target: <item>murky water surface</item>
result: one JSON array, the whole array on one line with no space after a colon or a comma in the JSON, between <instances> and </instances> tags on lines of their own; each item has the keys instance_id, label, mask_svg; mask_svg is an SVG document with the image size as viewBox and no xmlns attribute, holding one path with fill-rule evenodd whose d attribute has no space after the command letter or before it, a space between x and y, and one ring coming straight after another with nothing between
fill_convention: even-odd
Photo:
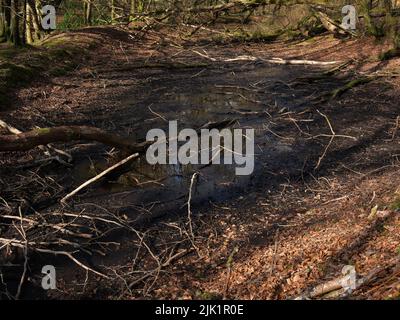
<instances>
[{"instance_id":1,"label":"murky water surface","mask_svg":"<svg viewBox=\"0 0 400 320\"><path fill-rule=\"evenodd\" d=\"M268 159L282 158L293 151L289 143L285 143L264 129L270 121L269 113L281 108L294 108L299 100L287 86L283 80L291 76L291 72L298 72L295 67L285 66L254 66L245 69L215 74L211 71L199 78L185 73L170 83L165 79L149 79L139 101L137 95L124 97L124 103L132 109L132 119L124 119L133 122L142 129L142 138L150 128L161 128L168 134L168 121L178 120L178 131L187 128L199 129L202 125L231 119L236 121L234 128L255 128L255 170L251 176L236 176L235 165L186 166L182 165L149 165L144 158L134 162L126 172L103 183L92 196L100 193L113 195L115 200L123 196L124 204L127 196L130 202L138 204L147 204L156 201L162 202L187 197L191 177L196 172L200 173L193 195L193 201L218 200L228 197L237 192L242 192L251 184L264 179L268 168ZM75 167L73 175L76 183L85 181L109 166L105 158L85 159Z\"/></svg>"}]
</instances>

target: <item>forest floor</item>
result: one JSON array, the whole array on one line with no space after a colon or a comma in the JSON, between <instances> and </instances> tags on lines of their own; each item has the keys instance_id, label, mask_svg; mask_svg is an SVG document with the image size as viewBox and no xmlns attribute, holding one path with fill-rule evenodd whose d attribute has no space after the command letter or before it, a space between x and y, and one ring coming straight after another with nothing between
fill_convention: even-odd
<instances>
[{"instance_id":1,"label":"forest floor","mask_svg":"<svg viewBox=\"0 0 400 320\"><path fill-rule=\"evenodd\" d=\"M91 125L142 141L150 128L166 128L168 120L178 120L180 128L197 128L210 121L236 120L236 127L256 129L256 161L253 176L246 178L235 177L229 168L211 166L202 170L193 192L191 212L186 205L193 168L153 168L141 162L95 186L63 205L58 202L64 195L120 158L117 151L92 142L57 144L57 148L67 151L73 156L73 163L60 162L37 149L26 152L3 153L0 158L0 208L2 216L0 221L2 293L6 296L13 297L24 275L21 297L29 298L184 299L290 299L341 275L344 266L354 266L359 278L374 274L370 281L346 297L353 299L395 299L400 297L400 175L400 111L399 107L400 59L382 61L377 57L389 47L370 39L342 40L325 35L298 42L238 42L228 38L217 42L207 30L201 30L189 38L187 30L125 30L114 27L95 27L73 32L75 39L93 39L91 50L65 75L48 74L10 93L11 106L0 109L0 118L21 130L62 125ZM42 265L55 265L57 272L57 290L44 291L40 286ZM264 61L271 58L337 61L333 66L271 64ZM27 261L23 248L27 247L30 254Z\"/></svg>"}]
</instances>

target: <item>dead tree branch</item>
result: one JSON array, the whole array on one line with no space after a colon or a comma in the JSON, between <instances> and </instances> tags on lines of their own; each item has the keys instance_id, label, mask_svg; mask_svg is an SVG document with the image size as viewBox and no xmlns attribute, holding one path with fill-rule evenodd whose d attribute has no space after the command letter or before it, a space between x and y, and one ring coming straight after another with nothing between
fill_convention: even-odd
<instances>
[{"instance_id":1,"label":"dead tree branch","mask_svg":"<svg viewBox=\"0 0 400 320\"><path fill-rule=\"evenodd\" d=\"M36 129L27 132L14 135L0 135L0 152L9 151L26 151L38 146L56 142L71 142L81 140L86 140L95 141L114 147L133 152L140 152L145 150L147 144L136 144L129 139L116 135L108 133L98 128L85 126L61 126L59 127Z\"/></svg>"}]
</instances>

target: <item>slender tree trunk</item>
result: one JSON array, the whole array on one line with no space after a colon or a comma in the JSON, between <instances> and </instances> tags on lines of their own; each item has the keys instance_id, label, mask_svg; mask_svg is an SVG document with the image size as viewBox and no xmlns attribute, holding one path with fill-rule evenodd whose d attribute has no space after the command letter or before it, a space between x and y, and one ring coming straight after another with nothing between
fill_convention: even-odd
<instances>
[{"instance_id":1,"label":"slender tree trunk","mask_svg":"<svg viewBox=\"0 0 400 320\"><path fill-rule=\"evenodd\" d=\"M90 25L92 24L92 0L85 0L84 3L84 16L85 24Z\"/></svg>"},{"instance_id":2,"label":"slender tree trunk","mask_svg":"<svg viewBox=\"0 0 400 320\"><path fill-rule=\"evenodd\" d=\"M133 21L137 12L137 3L138 5L137 0L131 0L130 3L130 19L128 20Z\"/></svg>"},{"instance_id":3,"label":"slender tree trunk","mask_svg":"<svg viewBox=\"0 0 400 320\"><path fill-rule=\"evenodd\" d=\"M114 24L115 22L116 15L115 8L115 1L113 0L111 0L110 7L111 5L111 24Z\"/></svg>"},{"instance_id":4,"label":"slender tree trunk","mask_svg":"<svg viewBox=\"0 0 400 320\"><path fill-rule=\"evenodd\" d=\"M33 43L32 28L32 13L29 9L29 4L30 3L26 2L26 37L26 41L28 44L32 44Z\"/></svg>"},{"instance_id":5,"label":"slender tree trunk","mask_svg":"<svg viewBox=\"0 0 400 320\"><path fill-rule=\"evenodd\" d=\"M36 6L37 5L32 2L31 4L28 0L27 11L28 13L29 11L30 18L31 18L34 36L34 40L40 40L42 37L42 31L40 25L40 19L39 14L37 11Z\"/></svg>"},{"instance_id":6,"label":"slender tree trunk","mask_svg":"<svg viewBox=\"0 0 400 320\"><path fill-rule=\"evenodd\" d=\"M6 6L6 1L4 0L0 0L0 42L3 42L7 40L7 23L5 14Z\"/></svg>"},{"instance_id":7,"label":"slender tree trunk","mask_svg":"<svg viewBox=\"0 0 400 320\"><path fill-rule=\"evenodd\" d=\"M19 45L20 44L19 25L19 18L18 13L19 11L18 0L11 0L11 15L10 26L11 34L10 38L11 42L15 45Z\"/></svg>"},{"instance_id":8,"label":"slender tree trunk","mask_svg":"<svg viewBox=\"0 0 400 320\"><path fill-rule=\"evenodd\" d=\"M27 4L27 0L20 0L21 11L20 9L21 15L20 32L21 44L26 44L27 40L26 39L27 21L27 19L26 12L27 14L26 8Z\"/></svg>"}]
</instances>

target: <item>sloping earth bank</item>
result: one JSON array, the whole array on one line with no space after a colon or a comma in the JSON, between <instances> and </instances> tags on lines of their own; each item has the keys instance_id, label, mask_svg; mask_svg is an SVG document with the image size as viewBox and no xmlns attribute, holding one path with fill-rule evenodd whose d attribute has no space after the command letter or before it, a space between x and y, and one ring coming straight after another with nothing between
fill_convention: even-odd
<instances>
[{"instance_id":1,"label":"sloping earth bank","mask_svg":"<svg viewBox=\"0 0 400 320\"><path fill-rule=\"evenodd\" d=\"M234 176L231 168L209 167L202 169L193 191L193 203L189 214L186 205L191 177L197 168L150 167L141 162L83 193L63 208L57 201L70 190L120 158L117 152L93 143L66 144L56 146L73 154L74 162L71 166L49 161L32 164L34 160L44 158L39 149L24 153L4 153L1 157L1 192L4 214L19 217L18 207L26 217L50 223L59 216L65 230L71 227L91 236L82 242L78 232L65 236L59 229L46 235L46 248L59 252L67 248L80 263L107 276L103 277L86 270L65 255L48 252L32 252L22 297L75 298L185 298L284 299L293 297L331 279L338 278L344 265L354 265L360 277L385 266L372 282L353 293L352 298L398 298L400 286L397 265L400 246L398 157L399 153L398 61L380 62L376 57L388 47L366 39L346 41L324 36L297 43L230 43L215 45L208 34L199 34L189 39L181 39L182 32L163 29L131 32L114 28L88 28L75 33L81 35L100 35L102 39L92 53L91 59L70 74L41 81L18 92L12 109L2 112L0 118L23 130L39 127L76 124L92 125L142 140L149 128L167 128L166 120L179 120L180 126L197 128L208 122L235 120L235 127L256 129L256 161L253 175L242 180ZM6 244L7 253L3 255L4 293L15 294L21 278L24 254ZM341 69L323 74L331 67L276 65L263 61L272 58L350 62ZM40 288L40 268L48 264L56 265L58 290L44 291ZM343 88L353 80L367 75L378 76L375 80L353 88L332 99L333 90ZM26 223L26 237L40 247L44 231ZM20 238L15 218L13 229L6 218L2 223L2 238ZM240 56L258 57L256 61L225 61Z\"/></svg>"}]
</instances>

